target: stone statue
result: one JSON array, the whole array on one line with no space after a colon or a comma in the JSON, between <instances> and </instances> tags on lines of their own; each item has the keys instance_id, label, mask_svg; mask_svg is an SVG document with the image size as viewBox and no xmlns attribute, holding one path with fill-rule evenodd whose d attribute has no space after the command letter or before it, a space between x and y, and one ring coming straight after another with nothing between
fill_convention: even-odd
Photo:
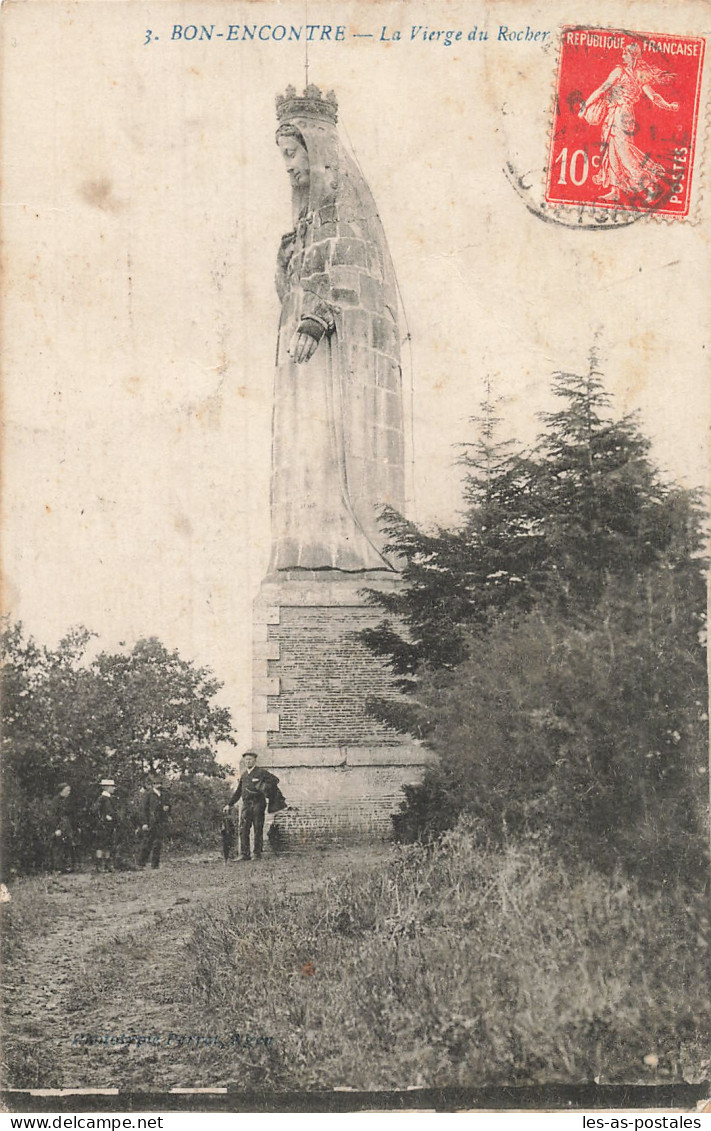
<instances>
[{"instance_id":1,"label":"stone statue","mask_svg":"<svg viewBox=\"0 0 711 1131\"><path fill-rule=\"evenodd\" d=\"M308 86L300 98L292 87L277 102L277 139L292 186L293 229L282 238L277 264L277 290L282 306L277 348L274 403L271 495L272 549L270 572L293 569L354 571L396 569L383 553L383 538L378 526L378 508L385 504L404 510L404 430L396 283L384 233L371 192L351 155L345 150L336 130L337 106L333 93L323 97L317 87Z\"/></svg>"}]
</instances>

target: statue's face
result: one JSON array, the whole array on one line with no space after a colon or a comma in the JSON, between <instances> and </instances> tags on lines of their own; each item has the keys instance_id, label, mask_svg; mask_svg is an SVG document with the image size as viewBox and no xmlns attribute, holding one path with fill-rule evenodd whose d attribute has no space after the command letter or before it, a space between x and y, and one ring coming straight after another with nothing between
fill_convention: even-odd
<instances>
[{"instance_id":1,"label":"statue's face","mask_svg":"<svg viewBox=\"0 0 711 1131\"><path fill-rule=\"evenodd\" d=\"M310 176L309 159L307 151L297 138L288 135L278 137L277 143L284 159L287 173L293 187L303 190L308 188Z\"/></svg>"}]
</instances>

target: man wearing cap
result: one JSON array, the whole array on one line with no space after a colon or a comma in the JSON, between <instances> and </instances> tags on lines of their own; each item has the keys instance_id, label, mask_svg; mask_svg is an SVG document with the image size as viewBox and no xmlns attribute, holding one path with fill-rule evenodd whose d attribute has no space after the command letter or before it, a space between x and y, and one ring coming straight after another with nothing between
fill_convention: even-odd
<instances>
[{"instance_id":1,"label":"man wearing cap","mask_svg":"<svg viewBox=\"0 0 711 1131\"><path fill-rule=\"evenodd\" d=\"M241 798L242 806L239 828L241 857L244 861L251 859L250 842L250 831L254 827L254 859L260 859L263 851L263 833L266 807L268 798L273 795L279 779L264 769L256 766L257 754L249 750L244 756L245 769L235 791L223 811L228 814Z\"/></svg>"},{"instance_id":2,"label":"man wearing cap","mask_svg":"<svg viewBox=\"0 0 711 1131\"><path fill-rule=\"evenodd\" d=\"M96 820L96 840L95 859L97 872L101 870L102 864L105 871L112 871L117 829L117 810L114 798L115 782L113 778L105 778L100 781L102 791L94 807L94 813Z\"/></svg>"},{"instance_id":3,"label":"man wearing cap","mask_svg":"<svg viewBox=\"0 0 711 1131\"><path fill-rule=\"evenodd\" d=\"M141 802L142 825L141 830L143 841L138 865L143 868L151 857L151 867L156 870L159 866L162 843L170 807L164 795L161 780L156 777L151 777Z\"/></svg>"},{"instance_id":4,"label":"man wearing cap","mask_svg":"<svg viewBox=\"0 0 711 1131\"><path fill-rule=\"evenodd\" d=\"M65 872L73 871L76 865L76 838L74 826L74 809L70 785L65 782L59 785L57 793L52 803L50 819L52 828L52 866L54 870Z\"/></svg>"}]
</instances>

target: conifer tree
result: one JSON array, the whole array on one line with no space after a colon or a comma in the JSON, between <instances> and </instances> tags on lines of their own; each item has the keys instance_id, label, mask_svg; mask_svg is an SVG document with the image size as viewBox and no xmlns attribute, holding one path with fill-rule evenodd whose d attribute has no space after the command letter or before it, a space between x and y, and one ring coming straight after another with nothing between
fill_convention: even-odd
<instances>
[{"instance_id":1,"label":"conifer tree","mask_svg":"<svg viewBox=\"0 0 711 1131\"><path fill-rule=\"evenodd\" d=\"M595 349L591 350L588 374L555 373L552 392L564 403L557 411L542 414L544 427L535 452L536 472L535 509L544 548L542 567L549 591L556 591L562 600L571 598L592 608L602 592L607 578L622 574L630 575L654 561L666 545L665 509L669 496L648 458L650 443L640 433L634 413L615 421L610 412Z\"/></svg>"},{"instance_id":2,"label":"conifer tree","mask_svg":"<svg viewBox=\"0 0 711 1131\"><path fill-rule=\"evenodd\" d=\"M665 482L650 460L650 446L633 415L615 419L593 350L587 374L555 373L552 389L561 407L542 416L543 429L529 457L494 441L495 420L490 399L479 421L479 437L464 449L466 511L456 531L441 530L427 545L417 528L390 516L393 547L406 559L405 587L389 607L399 620L380 630L381 654L393 656L409 646L409 695L403 704L374 704L381 718L426 740L441 758L421 787L410 787L396 827L402 837L436 835L464 810L478 819L483 835L497 842L515 833L535 833L606 868L622 866L648 877L698 874L705 843L707 695L705 667L705 607L704 514L697 493Z\"/></svg>"},{"instance_id":3,"label":"conifer tree","mask_svg":"<svg viewBox=\"0 0 711 1131\"><path fill-rule=\"evenodd\" d=\"M466 628L470 626L483 630L497 612L512 602L528 602L528 578L534 575L539 540L526 503L530 488L531 465L512 442L497 440L499 422L490 384L479 415L471 420L478 432L474 441L463 444L458 464L465 469L463 488L465 507L460 524L451 529L439 527L427 532L387 507L382 513L382 527L388 537L388 551L396 555L402 563L403 590L392 595L370 590L368 599L388 615L376 629L366 630L361 637L373 651L390 659L395 674L411 678L423 663L445 668L454 667L467 656ZM402 690L411 690L413 683L406 678L401 683Z\"/></svg>"}]
</instances>

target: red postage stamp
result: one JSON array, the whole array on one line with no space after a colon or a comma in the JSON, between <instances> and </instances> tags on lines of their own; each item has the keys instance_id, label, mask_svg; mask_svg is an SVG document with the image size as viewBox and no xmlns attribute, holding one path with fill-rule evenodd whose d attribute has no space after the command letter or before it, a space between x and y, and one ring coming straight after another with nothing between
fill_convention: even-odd
<instances>
[{"instance_id":1,"label":"red postage stamp","mask_svg":"<svg viewBox=\"0 0 711 1131\"><path fill-rule=\"evenodd\" d=\"M549 203L650 212L673 217L688 216L695 152L705 40L701 38L565 26L562 35L545 197Z\"/></svg>"}]
</instances>

